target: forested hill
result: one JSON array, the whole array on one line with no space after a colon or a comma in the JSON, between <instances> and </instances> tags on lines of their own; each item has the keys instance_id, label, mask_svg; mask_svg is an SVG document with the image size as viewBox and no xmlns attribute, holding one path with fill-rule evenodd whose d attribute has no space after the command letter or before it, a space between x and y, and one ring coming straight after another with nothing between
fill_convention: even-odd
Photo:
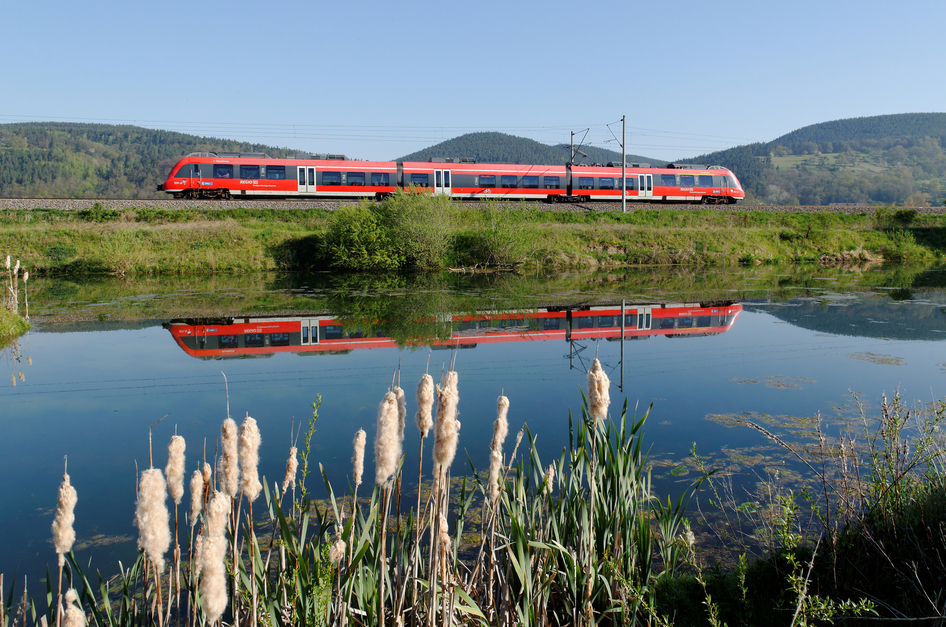
<instances>
[{"instance_id":1,"label":"forested hill","mask_svg":"<svg viewBox=\"0 0 946 627\"><path fill-rule=\"evenodd\" d=\"M730 168L736 173L748 193L758 201L779 204L820 205L834 203L923 206L927 203L941 205L946 197L946 113L915 113L845 119L807 126L765 143L757 143L687 159L680 162L719 164Z\"/></svg>"},{"instance_id":2,"label":"forested hill","mask_svg":"<svg viewBox=\"0 0 946 627\"><path fill-rule=\"evenodd\" d=\"M73 123L19 123L0 125L0 197L87 197L150 198L167 196L156 191L157 184L163 183L172 166L185 154L200 151L266 152L273 156L283 156L297 152L255 144L203 137L126 125L81 124Z\"/></svg>"},{"instance_id":3,"label":"forested hill","mask_svg":"<svg viewBox=\"0 0 946 627\"><path fill-rule=\"evenodd\" d=\"M440 143L420 151L401 157L396 161L409 161L426 162L433 158L472 158L481 163L535 164L553 165L566 163L570 155L568 147L563 145L551 146L529 139L496 132L477 132L463 135ZM620 152L593 147L583 146L579 149L589 156L581 159L581 163L596 163L621 162ZM645 163L653 165L663 165L667 162L638 155L627 155L627 163Z\"/></svg>"}]
</instances>

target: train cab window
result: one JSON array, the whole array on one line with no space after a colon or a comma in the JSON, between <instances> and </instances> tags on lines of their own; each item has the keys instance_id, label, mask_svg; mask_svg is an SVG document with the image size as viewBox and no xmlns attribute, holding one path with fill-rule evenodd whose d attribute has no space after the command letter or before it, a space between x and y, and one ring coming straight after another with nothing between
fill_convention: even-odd
<instances>
[{"instance_id":1,"label":"train cab window","mask_svg":"<svg viewBox=\"0 0 946 627\"><path fill-rule=\"evenodd\" d=\"M233 178L233 164L214 164L214 178Z\"/></svg>"},{"instance_id":2,"label":"train cab window","mask_svg":"<svg viewBox=\"0 0 946 627\"><path fill-rule=\"evenodd\" d=\"M426 173L418 174L420 173L412 173L411 176L411 185L423 187L429 187L429 175Z\"/></svg>"},{"instance_id":3,"label":"train cab window","mask_svg":"<svg viewBox=\"0 0 946 627\"><path fill-rule=\"evenodd\" d=\"M341 185L341 172L321 172L322 181L322 185Z\"/></svg>"},{"instance_id":4,"label":"train cab window","mask_svg":"<svg viewBox=\"0 0 946 627\"><path fill-rule=\"evenodd\" d=\"M522 187L528 189L536 189L539 187L538 176L522 176Z\"/></svg>"},{"instance_id":5,"label":"train cab window","mask_svg":"<svg viewBox=\"0 0 946 627\"><path fill-rule=\"evenodd\" d=\"M700 187L713 187L713 175L699 175L698 179Z\"/></svg>"},{"instance_id":6,"label":"train cab window","mask_svg":"<svg viewBox=\"0 0 946 627\"><path fill-rule=\"evenodd\" d=\"M676 176L672 174L661 174L661 185L666 186L677 186L676 180Z\"/></svg>"},{"instance_id":7,"label":"train cab window","mask_svg":"<svg viewBox=\"0 0 946 627\"><path fill-rule=\"evenodd\" d=\"M560 177L556 176L544 176L543 179L545 189L560 189Z\"/></svg>"},{"instance_id":8,"label":"train cab window","mask_svg":"<svg viewBox=\"0 0 946 627\"><path fill-rule=\"evenodd\" d=\"M389 173L371 173L371 186L389 186Z\"/></svg>"},{"instance_id":9,"label":"train cab window","mask_svg":"<svg viewBox=\"0 0 946 627\"><path fill-rule=\"evenodd\" d=\"M684 187L693 187L695 184L695 179L694 175L680 175L680 185Z\"/></svg>"},{"instance_id":10,"label":"train cab window","mask_svg":"<svg viewBox=\"0 0 946 627\"><path fill-rule=\"evenodd\" d=\"M599 178L599 189L606 189L610 190L615 188L614 180L616 179L608 177Z\"/></svg>"},{"instance_id":11,"label":"train cab window","mask_svg":"<svg viewBox=\"0 0 946 627\"><path fill-rule=\"evenodd\" d=\"M234 349L239 347L239 335L220 335L219 340L220 348L225 349Z\"/></svg>"},{"instance_id":12,"label":"train cab window","mask_svg":"<svg viewBox=\"0 0 946 627\"><path fill-rule=\"evenodd\" d=\"M285 166L268 166L266 169L266 178L272 180L284 180L286 177L286 171Z\"/></svg>"},{"instance_id":13,"label":"train cab window","mask_svg":"<svg viewBox=\"0 0 946 627\"><path fill-rule=\"evenodd\" d=\"M514 175L501 175L501 188L517 188L517 177Z\"/></svg>"},{"instance_id":14,"label":"train cab window","mask_svg":"<svg viewBox=\"0 0 946 627\"><path fill-rule=\"evenodd\" d=\"M495 187L496 183L496 179L495 175L479 175L479 187Z\"/></svg>"},{"instance_id":15,"label":"train cab window","mask_svg":"<svg viewBox=\"0 0 946 627\"><path fill-rule=\"evenodd\" d=\"M260 174L260 166L256 165L240 165L240 179L258 179Z\"/></svg>"},{"instance_id":16,"label":"train cab window","mask_svg":"<svg viewBox=\"0 0 946 627\"><path fill-rule=\"evenodd\" d=\"M347 184L350 186L365 186L365 172L347 172Z\"/></svg>"},{"instance_id":17,"label":"train cab window","mask_svg":"<svg viewBox=\"0 0 946 627\"><path fill-rule=\"evenodd\" d=\"M726 176L722 176L722 186L725 187L731 187L734 185L732 185L730 177Z\"/></svg>"},{"instance_id":18,"label":"train cab window","mask_svg":"<svg viewBox=\"0 0 946 627\"><path fill-rule=\"evenodd\" d=\"M579 186L578 184L579 189L594 189L594 177L579 177L578 182L579 180Z\"/></svg>"}]
</instances>

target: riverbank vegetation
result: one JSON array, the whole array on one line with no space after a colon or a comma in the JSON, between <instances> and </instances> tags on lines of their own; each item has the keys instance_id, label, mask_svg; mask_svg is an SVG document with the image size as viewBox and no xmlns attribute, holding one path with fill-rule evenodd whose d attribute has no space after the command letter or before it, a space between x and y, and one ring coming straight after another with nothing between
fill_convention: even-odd
<instances>
[{"instance_id":1,"label":"riverbank vegetation","mask_svg":"<svg viewBox=\"0 0 946 627\"><path fill-rule=\"evenodd\" d=\"M488 470L468 466L462 477L450 475L459 442L459 376L450 370L437 385L425 373L416 387L416 431L408 423L407 395L392 384L378 407L373 489L364 488L366 433L354 433L352 471L340 492L318 463L312 447L319 402L301 444L293 441L281 483L257 477L259 429L249 416L240 428L228 417L221 429L218 460L197 461L189 482L189 505L185 500L184 437L173 436L164 473L155 460L141 475L136 517L140 535L138 560L114 577L100 572L97 582L72 553L74 505L83 488L65 472L52 533L63 576L47 579L46 606L15 581L0 589L0 625L91 624L98 626L162 624L348 625L816 625L867 615L890 619L941 619L944 611L940 578L946 558L946 482L939 429L946 415L946 402L908 409L898 396L883 400L878 418L862 410L862 433L827 434L817 423L814 447L787 441L750 420L742 423L791 451L813 489L797 495L767 475L752 492L737 494L723 469L709 468L695 449L689 465L694 474L676 501L654 493L643 430L650 413L610 412L610 383L595 359L580 416L569 416L569 442L557 458L542 461L526 424L514 439L507 437L525 411L499 396ZM690 507L697 492L708 493L718 516L704 528ZM405 437L421 438L421 459L405 460L400 450ZM329 498L314 502L311 481L323 482ZM433 432L432 467L423 460L424 439ZM712 562L721 545L736 559Z\"/></svg>"},{"instance_id":2,"label":"riverbank vegetation","mask_svg":"<svg viewBox=\"0 0 946 627\"><path fill-rule=\"evenodd\" d=\"M571 207L565 210L549 210L544 206L510 203L463 204L406 191L381 202L346 205L339 210L201 209L163 210L148 208L120 211L98 207L72 212L45 210L15 210L0 212L0 246L15 246L34 273L69 275L96 274L157 274L319 270L376 271L487 267L544 268L589 268L628 265L845 264L863 265L882 261L934 263L946 258L946 215L920 213L910 209L883 209L862 213L791 213L732 210L637 209L626 214Z\"/></svg>"}]
</instances>

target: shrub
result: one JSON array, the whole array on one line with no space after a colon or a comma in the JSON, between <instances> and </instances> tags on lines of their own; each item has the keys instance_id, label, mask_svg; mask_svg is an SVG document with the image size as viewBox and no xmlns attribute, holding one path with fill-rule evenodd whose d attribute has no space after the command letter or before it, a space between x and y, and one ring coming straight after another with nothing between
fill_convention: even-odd
<instances>
[{"instance_id":1,"label":"shrub","mask_svg":"<svg viewBox=\"0 0 946 627\"><path fill-rule=\"evenodd\" d=\"M366 203L341 208L333 216L326 236L325 245L333 267L344 270L356 271L365 270L395 270L402 266L403 260L396 251L389 229L383 222L379 213Z\"/></svg>"},{"instance_id":2,"label":"shrub","mask_svg":"<svg viewBox=\"0 0 946 627\"><path fill-rule=\"evenodd\" d=\"M462 265L484 264L491 265L506 265L521 262L535 239L529 224L527 212L517 209L501 208L494 202L489 202L479 209L471 229L457 236L457 261Z\"/></svg>"}]
</instances>

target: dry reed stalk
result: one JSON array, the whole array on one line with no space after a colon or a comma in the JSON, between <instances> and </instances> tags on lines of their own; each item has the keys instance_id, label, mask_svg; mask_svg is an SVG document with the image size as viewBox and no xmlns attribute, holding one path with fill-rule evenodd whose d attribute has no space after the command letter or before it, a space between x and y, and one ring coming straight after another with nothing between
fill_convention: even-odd
<instances>
[{"instance_id":1,"label":"dry reed stalk","mask_svg":"<svg viewBox=\"0 0 946 627\"><path fill-rule=\"evenodd\" d=\"M77 500L77 492L71 484L69 476L66 471L67 463L67 458L64 462L64 473L62 482L59 489L56 513L52 526L53 541L58 557L59 576L57 590L58 599L57 606L57 624L61 624L63 615L62 596L62 575L65 562L65 554L71 550L75 540L75 533L73 525L75 520L74 511Z\"/></svg>"},{"instance_id":2,"label":"dry reed stalk","mask_svg":"<svg viewBox=\"0 0 946 627\"><path fill-rule=\"evenodd\" d=\"M138 547L144 551L150 562L154 565L157 582L156 589L158 610L157 614L159 625L163 624L163 605L161 599L161 586L160 581L164 566L164 556L170 545L169 513L166 505L167 495L167 486L162 470L154 468L150 468L142 472L139 484L138 500L136 506L136 520L139 530Z\"/></svg>"}]
</instances>

